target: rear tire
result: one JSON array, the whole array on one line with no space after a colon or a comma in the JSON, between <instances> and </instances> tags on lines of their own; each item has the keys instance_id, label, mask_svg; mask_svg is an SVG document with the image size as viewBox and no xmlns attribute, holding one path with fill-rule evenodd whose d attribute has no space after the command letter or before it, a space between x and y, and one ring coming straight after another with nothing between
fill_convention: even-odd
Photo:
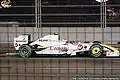
<instances>
[{"instance_id":1,"label":"rear tire","mask_svg":"<svg viewBox=\"0 0 120 80\"><path fill-rule=\"evenodd\" d=\"M21 45L19 48L18 52L19 56L23 58L27 58L31 56L32 54L32 50L31 46L27 45Z\"/></svg>"},{"instance_id":2,"label":"rear tire","mask_svg":"<svg viewBox=\"0 0 120 80\"><path fill-rule=\"evenodd\" d=\"M103 55L103 47L99 44L94 44L90 47L89 52L89 54L90 56L96 58L104 56Z\"/></svg>"}]
</instances>

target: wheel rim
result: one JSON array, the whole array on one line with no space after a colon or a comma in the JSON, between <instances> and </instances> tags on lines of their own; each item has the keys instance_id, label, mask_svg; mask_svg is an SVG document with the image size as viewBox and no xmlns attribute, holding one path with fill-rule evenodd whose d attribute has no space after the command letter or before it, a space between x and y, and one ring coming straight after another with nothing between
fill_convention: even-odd
<instances>
[{"instance_id":1,"label":"wheel rim","mask_svg":"<svg viewBox=\"0 0 120 80\"><path fill-rule=\"evenodd\" d=\"M103 47L101 45L97 44L93 44L90 48L90 55L93 57L101 57L103 52Z\"/></svg>"},{"instance_id":2,"label":"wheel rim","mask_svg":"<svg viewBox=\"0 0 120 80\"><path fill-rule=\"evenodd\" d=\"M96 47L94 49L93 47L92 54L98 54L100 52L100 48Z\"/></svg>"},{"instance_id":3,"label":"wheel rim","mask_svg":"<svg viewBox=\"0 0 120 80\"><path fill-rule=\"evenodd\" d=\"M26 57L30 57L29 56L31 53L31 51L30 51L28 46L22 46L19 51L20 56L24 58Z\"/></svg>"}]
</instances>

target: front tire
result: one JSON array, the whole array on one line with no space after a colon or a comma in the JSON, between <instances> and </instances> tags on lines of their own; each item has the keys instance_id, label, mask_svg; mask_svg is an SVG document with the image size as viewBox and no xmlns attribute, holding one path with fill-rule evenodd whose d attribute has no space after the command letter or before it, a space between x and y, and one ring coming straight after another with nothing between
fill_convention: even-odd
<instances>
[{"instance_id":1,"label":"front tire","mask_svg":"<svg viewBox=\"0 0 120 80\"><path fill-rule=\"evenodd\" d=\"M89 51L89 55L92 57L99 58L97 57L102 57L103 55L103 47L99 44L94 44L90 47Z\"/></svg>"},{"instance_id":2,"label":"front tire","mask_svg":"<svg viewBox=\"0 0 120 80\"><path fill-rule=\"evenodd\" d=\"M31 56L32 54L32 48L28 45L21 45L19 48L18 52L19 56L23 58L27 58Z\"/></svg>"}]
</instances>

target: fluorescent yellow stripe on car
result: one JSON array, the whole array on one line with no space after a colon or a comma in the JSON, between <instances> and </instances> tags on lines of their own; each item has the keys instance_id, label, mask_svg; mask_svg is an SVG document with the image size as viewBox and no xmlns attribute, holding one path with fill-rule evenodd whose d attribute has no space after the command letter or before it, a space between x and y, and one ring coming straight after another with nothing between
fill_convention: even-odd
<instances>
[{"instance_id":1,"label":"fluorescent yellow stripe on car","mask_svg":"<svg viewBox=\"0 0 120 80\"><path fill-rule=\"evenodd\" d=\"M46 46L39 46L36 48L49 48Z\"/></svg>"},{"instance_id":2,"label":"fluorescent yellow stripe on car","mask_svg":"<svg viewBox=\"0 0 120 80\"><path fill-rule=\"evenodd\" d=\"M117 49L111 46L104 44L99 44L102 46L110 49L115 52L119 52Z\"/></svg>"}]
</instances>

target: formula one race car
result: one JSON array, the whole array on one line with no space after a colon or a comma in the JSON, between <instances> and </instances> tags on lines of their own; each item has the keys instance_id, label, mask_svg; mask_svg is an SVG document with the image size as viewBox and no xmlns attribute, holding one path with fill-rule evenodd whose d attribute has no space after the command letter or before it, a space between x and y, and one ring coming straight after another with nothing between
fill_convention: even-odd
<instances>
[{"instance_id":1,"label":"formula one race car","mask_svg":"<svg viewBox=\"0 0 120 80\"><path fill-rule=\"evenodd\" d=\"M61 55L66 54L71 56L79 54L86 54L90 56L91 57L95 57L95 58L104 56L113 57L118 57L120 54L119 55L119 50L115 48L108 45L102 43L98 41L91 42L87 43L75 42L71 42L65 39L61 39L60 35L56 33L55 34L49 35L47 35L34 41L30 41L30 37L32 37L28 34L25 34L21 35L16 38L14 38L14 46L17 51L17 54L20 54L18 55L24 58L27 58L33 55L38 54L46 54L57 55Z\"/></svg>"}]
</instances>

